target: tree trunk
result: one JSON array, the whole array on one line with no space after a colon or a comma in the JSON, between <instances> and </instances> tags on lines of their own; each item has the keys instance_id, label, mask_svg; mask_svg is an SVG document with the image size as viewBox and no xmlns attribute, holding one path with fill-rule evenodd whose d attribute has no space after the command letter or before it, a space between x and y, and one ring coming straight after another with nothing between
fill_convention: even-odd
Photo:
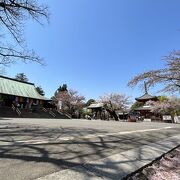
<instances>
[{"instance_id":1,"label":"tree trunk","mask_svg":"<svg viewBox=\"0 0 180 180\"><path fill-rule=\"evenodd\" d=\"M115 111L114 110L106 109L107 113L108 111L110 115L114 117L115 121L119 121L119 119Z\"/></svg>"}]
</instances>

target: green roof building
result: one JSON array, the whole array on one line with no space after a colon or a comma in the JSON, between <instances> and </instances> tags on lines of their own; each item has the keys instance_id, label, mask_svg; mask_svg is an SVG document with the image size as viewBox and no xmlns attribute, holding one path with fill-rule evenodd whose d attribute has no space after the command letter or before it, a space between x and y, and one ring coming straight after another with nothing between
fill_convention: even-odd
<instances>
[{"instance_id":1,"label":"green roof building","mask_svg":"<svg viewBox=\"0 0 180 180\"><path fill-rule=\"evenodd\" d=\"M16 103L20 104L25 107L27 104L31 104L33 103L38 105L39 104L43 104L43 102L48 100L47 98L39 94L36 89L34 84L33 83L25 82L18 81L18 80L3 76L0 76L0 103L7 106L11 106L12 104L16 102Z\"/></svg>"}]
</instances>

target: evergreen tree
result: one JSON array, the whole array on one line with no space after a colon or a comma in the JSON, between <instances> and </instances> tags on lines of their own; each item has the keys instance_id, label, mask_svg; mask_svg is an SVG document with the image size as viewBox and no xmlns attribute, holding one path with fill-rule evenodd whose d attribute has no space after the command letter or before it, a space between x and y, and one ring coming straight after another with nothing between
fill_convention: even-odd
<instances>
[{"instance_id":1,"label":"evergreen tree","mask_svg":"<svg viewBox=\"0 0 180 180\"><path fill-rule=\"evenodd\" d=\"M41 86L37 86L36 89L39 94L43 96L45 95L45 93Z\"/></svg>"},{"instance_id":2,"label":"evergreen tree","mask_svg":"<svg viewBox=\"0 0 180 180\"><path fill-rule=\"evenodd\" d=\"M68 91L67 88L67 84L64 84L58 88L58 92Z\"/></svg>"},{"instance_id":3,"label":"evergreen tree","mask_svg":"<svg viewBox=\"0 0 180 180\"><path fill-rule=\"evenodd\" d=\"M25 74L23 73L18 73L15 77L16 80L24 82L28 82L29 80Z\"/></svg>"}]
</instances>

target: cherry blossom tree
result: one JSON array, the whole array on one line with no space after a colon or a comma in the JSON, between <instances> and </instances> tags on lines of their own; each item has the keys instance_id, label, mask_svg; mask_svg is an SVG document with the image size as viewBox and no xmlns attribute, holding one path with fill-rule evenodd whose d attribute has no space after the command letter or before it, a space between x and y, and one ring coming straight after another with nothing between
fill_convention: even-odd
<instances>
[{"instance_id":1,"label":"cherry blossom tree","mask_svg":"<svg viewBox=\"0 0 180 180\"><path fill-rule=\"evenodd\" d=\"M124 94L112 93L108 94L104 94L106 95L100 97L100 103L101 101L104 105L104 107L109 114L114 117L115 120L118 121L118 115L116 113L117 110L123 110L127 109L127 108L129 104L129 97Z\"/></svg>"},{"instance_id":2,"label":"cherry blossom tree","mask_svg":"<svg viewBox=\"0 0 180 180\"><path fill-rule=\"evenodd\" d=\"M167 100L161 101L150 101L146 102L146 106L147 105L151 106L151 112L158 114L165 115L163 114L168 114L175 115L176 113L180 113L180 99L176 97L172 97L170 98L165 99Z\"/></svg>"},{"instance_id":3,"label":"cherry blossom tree","mask_svg":"<svg viewBox=\"0 0 180 180\"><path fill-rule=\"evenodd\" d=\"M75 90L70 89L65 91L60 91L55 93L55 97L56 101L60 101L62 104L62 110L64 110L72 115L73 115L74 112L80 110L83 106L85 103L84 104L85 97L81 95L79 95L79 92Z\"/></svg>"},{"instance_id":4,"label":"cherry blossom tree","mask_svg":"<svg viewBox=\"0 0 180 180\"><path fill-rule=\"evenodd\" d=\"M161 69L148 71L140 74L136 76L129 81L128 86L133 87L140 83L145 81L148 87L157 85L158 84L163 84L163 88L160 90L163 92L180 92L180 51L175 51L171 53L170 54L170 55L164 58L166 62L165 67L166 68Z\"/></svg>"}]
</instances>

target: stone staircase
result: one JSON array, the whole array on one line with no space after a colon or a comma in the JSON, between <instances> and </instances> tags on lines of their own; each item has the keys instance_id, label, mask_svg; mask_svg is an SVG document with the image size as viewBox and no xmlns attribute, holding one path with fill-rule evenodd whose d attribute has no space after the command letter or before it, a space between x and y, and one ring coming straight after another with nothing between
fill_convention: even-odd
<instances>
[{"instance_id":1,"label":"stone staircase","mask_svg":"<svg viewBox=\"0 0 180 180\"><path fill-rule=\"evenodd\" d=\"M46 118L44 119L54 118L47 112L45 112L41 109L28 110L26 109L20 109L21 113L21 117L24 118Z\"/></svg>"},{"instance_id":2,"label":"stone staircase","mask_svg":"<svg viewBox=\"0 0 180 180\"><path fill-rule=\"evenodd\" d=\"M52 111L55 115L55 118L60 119L71 119L71 118L68 114L64 113L61 112L56 110L52 110Z\"/></svg>"},{"instance_id":3,"label":"stone staircase","mask_svg":"<svg viewBox=\"0 0 180 180\"><path fill-rule=\"evenodd\" d=\"M15 111L10 107L0 107L0 117L19 117L18 113Z\"/></svg>"},{"instance_id":4,"label":"stone staircase","mask_svg":"<svg viewBox=\"0 0 180 180\"><path fill-rule=\"evenodd\" d=\"M11 117L18 118L16 117L23 118L37 118L54 119L70 119L70 117L69 116L64 114L64 113L56 111L57 110L50 110L43 108L39 108L30 110L24 109L17 109L14 107L15 108L9 107L0 107L0 117Z\"/></svg>"}]
</instances>

